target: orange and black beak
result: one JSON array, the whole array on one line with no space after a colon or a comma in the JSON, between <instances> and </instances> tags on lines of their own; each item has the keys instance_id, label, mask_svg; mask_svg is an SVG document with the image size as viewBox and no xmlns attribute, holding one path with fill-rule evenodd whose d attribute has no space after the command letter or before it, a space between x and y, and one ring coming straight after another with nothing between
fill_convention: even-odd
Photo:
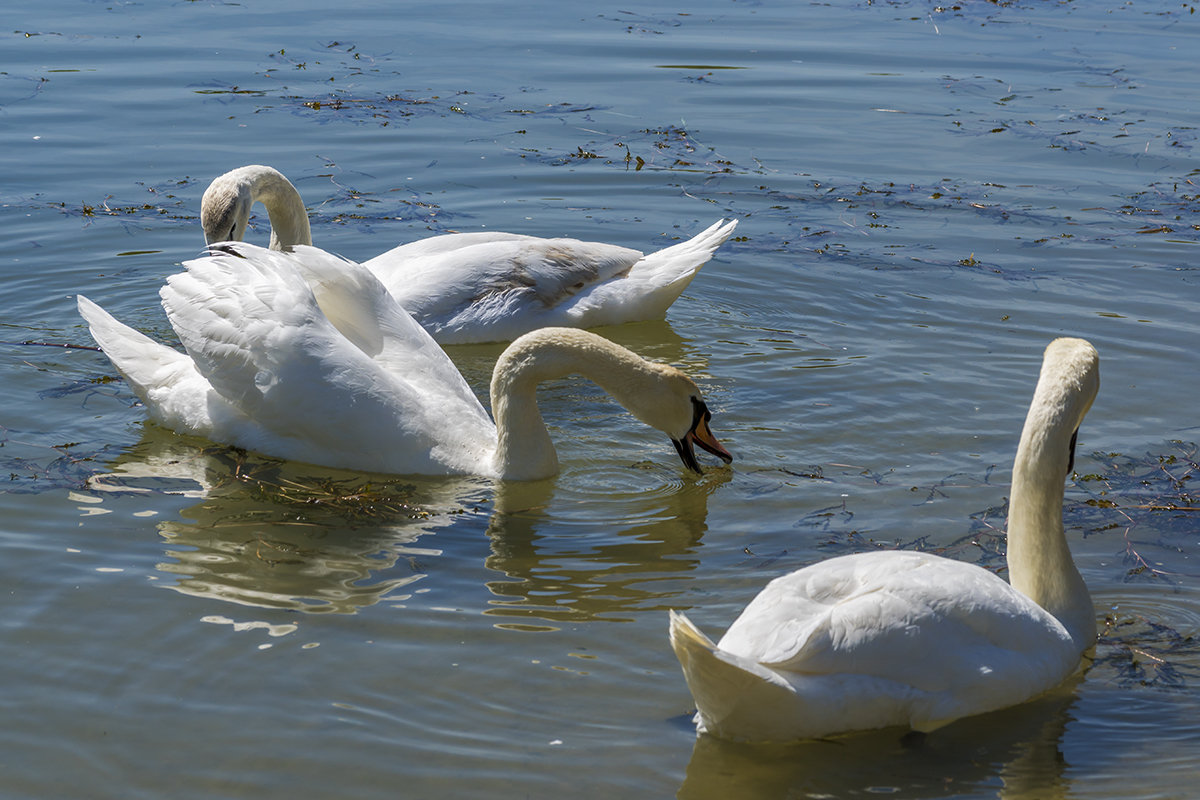
<instances>
[{"instance_id":1,"label":"orange and black beak","mask_svg":"<svg viewBox=\"0 0 1200 800\"><path fill-rule=\"evenodd\" d=\"M708 427L712 415L702 400L693 397L694 414L692 426L682 440L671 439L683 463L686 468L697 473L702 471L696 457L693 447L694 443L723 460L727 464L733 460L733 456L719 443Z\"/></svg>"}]
</instances>

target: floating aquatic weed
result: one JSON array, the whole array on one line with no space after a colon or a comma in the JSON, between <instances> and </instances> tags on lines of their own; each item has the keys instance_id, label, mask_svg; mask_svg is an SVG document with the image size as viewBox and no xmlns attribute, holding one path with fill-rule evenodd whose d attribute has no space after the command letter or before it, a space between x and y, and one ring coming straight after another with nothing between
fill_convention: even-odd
<instances>
[{"instance_id":1,"label":"floating aquatic weed","mask_svg":"<svg viewBox=\"0 0 1200 800\"><path fill-rule=\"evenodd\" d=\"M27 90L25 94L18 96L10 96L6 88L0 107L9 108L15 103L37 98L50 79L43 76L33 77L16 76L6 73L0 73L0 81L7 85L13 82L24 85Z\"/></svg>"},{"instance_id":2,"label":"floating aquatic weed","mask_svg":"<svg viewBox=\"0 0 1200 800\"><path fill-rule=\"evenodd\" d=\"M1200 678L1200 639L1193 635L1183 635L1173 626L1138 615L1123 615L1117 612L1106 616L1104 626L1099 635L1094 662L1089 672L1090 679L1103 678L1125 687L1134 685L1171 689L1189 689L1189 682Z\"/></svg>"},{"instance_id":3,"label":"floating aquatic weed","mask_svg":"<svg viewBox=\"0 0 1200 800\"><path fill-rule=\"evenodd\" d=\"M1132 218L1138 235L1157 234L1176 234L1175 240L1194 243L1200 230L1200 186L1190 178L1152 183L1145 191L1136 193L1128 198L1128 202L1114 209L1104 209L1115 215ZM1190 263L1184 269L1196 269Z\"/></svg>"},{"instance_id":4,"label":"floating aquatic weed","mask_svg":"<svg viewBox=\"0 0 1200 800\"><path fill-rule=\"evenodd\" d=\"M65 489L85 489L89 478L98 471L101 451L73 442L51 444L44 441L47 434L12 430L0 425L0 493L25 494Z\"/></svg>"},{"instance_id":5,"label":"floating aquatic weed","mask_svg":"<svg viewBox=\"0 0 1200 800\"><path fill-rule=\"evenodd\" d=\"M702 144L690 131L674 126L640 129L577 145L570 151L524 147L519 152L521 157L552 166L562 166L590 160L609 166L616 166L629 171L656 170L661 171L730 174L743 171L730 160L722 157L715 148Z\"/></svg>"},{"instance_id":6,"label":"floating aquatic weed","mask_svg":"<svg viewBox=\"0 0 1200 800\"><path fill-rule=\"evenodd\" d=\"M1200 568L1181 566L1189 564L1189 549L1194 542L1200 515L1200 492L1192 488L1192 482L1200 473L1196 444L1173 440L1167 452L1128 456L1116 453L1094 453L1092 458L1101 465L1100 471L1080 476L1076 481L1090 490L1090 498L1070 504L1065 510L1065 517L1092 534L1121 531L1127 581L1152 580L1175 583L1200 577Z\"/></svg>"},{"instance_id":7,"label":"floating aquatic weed","mask_svg":"<svg viewBox=\"0 0 1200 800\"><path fill-rule=\"evenodd\" d=\"M429 519L434 513L415 502L416 490L412 484L354 476L341 478L313 475L286 475L281 468L282 462L270 463L256 458L251 460L243 451L237 454L239 461L233 475L252 498L286 506L300 512L306 517L316 514L337 516L347 521L356 522L402 519ZM443 513L466 513L462 508Z\"/></svg>"},{"instance_id":8,"label":"floating aquatic weed","mask_svg":"<svg viewBox=\"0 0 1200 800\"><path fill-rule=\"evenodd\" d=\"M186 199L175 192L192 185L194 181L188 177L151 184L144 181L135 181L134 185L143 191L144 195L138 199L122 198L109 194L100 199L80 202L54 201L45 200L41 194L5 202L31 209L53 209L68 217L83 218L88 226L101 221L115 221L128 229L143 230L162 224L176 225L182 222L192 224L199 216L189 209Z\"/></svg>"},{"instance_id":9,"label":"floating aquatic weed","mask_svg":"<svg viewBox=\"0 0 1200 800\"><path fill-rule=\"evenodd\" d=\"M409 186L390 189L382 194L365 191L350 185L338 171L319 175L327 179L339 190L320 204L321 215L309 214L314 227L324 223L353 227L364 232L373 231L375 224L383 223L420 221L427 230L445 232L447 223L461 216L446 211L438 204L427 199L417 190ZM337 167L332 161L325 165L331 168Z\"/></svg>"},{"instance_id":10,"label":"floating aquatic weed","mask_svg":"<svg viewBox=\"0 0 1200 800\"><path fill-rule=\"evenodd\" d=\"M217 444L189 445L168 436L171 445L170 456L163 461L173 464L190 464L194 473L203 474L207 495L236 495L250 505L286 513L289 520L296 523L375 523L427 519L435 515L454 515L466 512L462 507L432 510L419 500L419 491L413 483L380 476L339 473L267 457L235 447ZM115 471L106 476L105 491L120 491L124 473L137 482L137 492L144 491L147 470L128 470L129 464L158 463L156 450L162 443L148 443L146 453L139 453L137 445L113 464Z\"/></svg>"},{"instance_id":11,"label":"floating aquatic weed","mask_svg":"<svg viewBox=\"0 0 1200 800\"><path fill-rule=\"evenodd\" d=\"M627 33L643 35L665 35L666 29L682 26L685 18L691 15L683 12L678 13L672 17L666 16L655 16L622 10L617 12L617 16L605 14L597 14L596 18L604 21L615 22L622 25Z\"/></svg>"},{"instance_id":12,"label":"floating aquatic weed","mask_svg":"<svg viewBox=\"0 0 1200 800\"><path fill-rule=\"evenodd\" d=\"M1040 275L976 259L941 256L935 248L921 246L920 254L897 259L893 256L918 245L886 242L881 236L895 236L902 242L908 224L929 225L929 221L912 215L969 214L998 225L1021 223L1020 233L1033 226L1061 231L1065 221L1055 213L1030 206L1020 191L995 182L954 183L947 178L935 184L900 183L891 181L841 183L803 173L792 174L770 173L772 183L786 182L793 185L785 190L765 183L746 188L730 188L708 184L687 187L687 194L701 197L729 208L750 209L742 214L774 220L783 230L755 235L758 249L771 251L804 242L812 253L827 257L848 258L858 265L870 269L912 270L930 266L951 269L968 266L1008 281L1035 281ZM735 165L731 171L748 174ZM754 173L768 175L760 166Z\"/></svg>"},{"instance_id":13,"label":"floating aquatic weed","mask_svg":"<svg viewBox=\"0 0 1200 800\"><path fill-rule=\"evenodd\" d=\"M266 91L259 89L249 89L233 84L214 82L194 84L190 86L196 94L209 95L237 95L261 97L268 95Z\"/></svg>"},{"instance_id":14,"label":"floating aquatic weed","mask_svg":"<svg viewBox=\"0 0 1200 800\"><path fill-rule=\"evenodd\" d=\"M443 116L452 113L464 113L462 105L436 95L422 97L405 94L379 94L352 95L347 92L331 92L316 96L287 95L282 98L285 102L284 107L323 124L339 121L386 126L392 122L420 115ZM307 114L303 110L317 113Z\"/></svg>"},{"instance_id":15,"label":"floating aquatic weed","mask_svg":"<svg viewBox=\"0 0 1200 800\"><path fill-rule=\"evenodd\" d=\"M335 41L324 45L319 50L291 51L284 49L267 54L267 59L282 66L270 66L260 74L263 78L279 84L279 91L247 90L234 86L218 85L205 89L203 93L275 98L281 102L255 107L255 113L281 109L321 124L339 122L385 126L424 117L454 118L461 117L485 121L496 121L511 114L534 115L564 115L593 110L595 106L582 106L570 103L545 103L530 107L525 104L515 107L504 95L461 88L391 88L384 90L369 90L362 87L363 78L370 76L375 83L388 75L401 76L401 70L390 66L394 60L390 54L366 55L353 44Z\"/></svg>"},{"instance_id":16,"label":"floating aquatic weed","mask_svg":"<svg viewBox=\"0 0 1200 800\"><path fill-rule=\"evenodd\" d=\"M1000 134L1017 137L1068 153L1091 151L1112 155L1142 158L1151 148L1192 150L1199 136L1195 127L1188 126L1148 129L1146 119L1135 116L1133 111L1110 106L1113 90L1138 88L1123 68L1103 68L1081 63L1078 69L1063 72L1072 83L1070 97L1095 90L1098 103L1095 107L1065 107L1057 100L1064 87L1051 86L1014 93L1010 82L1003 78L974 75L965 77L943 76L939 79L944 89L952 95L986 103L978 105L966 104L951 111L949 130L957 134L982 137Z\"/></svg>"},{"instance_id":17,"label":"floating aquatic weed","mask_svg":"<svg viewBox=\"0 0 1200 800\"><path fill-rule=\"evenodd\" d=\"M877 535L865 525L853 525L856 515L843 499L840 504L826 507L809 512L794 525L827 534L820 545L833 556L879 550L909 550L934 553L946 557L972 561L998 572L1004 567L1004 554L998 544L1003 538L1003 533L985 521L987 517L998 513L1002 516L1005 509L991 509L973 517L972 532L946 545L934 544L926 535L907 540Z\"/></svg>"}]
</instances>

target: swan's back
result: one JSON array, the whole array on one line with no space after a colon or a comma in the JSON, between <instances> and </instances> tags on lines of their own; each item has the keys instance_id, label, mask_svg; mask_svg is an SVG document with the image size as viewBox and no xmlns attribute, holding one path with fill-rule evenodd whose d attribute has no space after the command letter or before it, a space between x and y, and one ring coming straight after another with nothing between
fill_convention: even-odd
<instances>
[{"instance_id":1,"label":"swan's back","mask_svg":"<svg viewBox=\"0 0 1200 800\"><path fill-rule=\"evenodd\" d=\"M691 239L650 254L616 245L565 238L546 239L509 233L472 233L443 235L397 247L364 263L407 311L443 344L508 340L542 327L596 327L661 316L737 225L732 221L715 224Z\"/></svg>"},{"instance_id":2,"label":"swan's back","mask_svg":"<svg viewBox=\"0 0 1200 800\"><path fill-rule=\"evenodd\" d=\"M568 239L548 239L505 233L468 233L443 235L397 247L363 264L380 278L402 306L425 325L439 333L441 341L457 341L454 332L489 331L485 338L512 339L529 330L553 325L549 313L581 291L626 273L644 255L636 250L613 245Z\"/></svg>"},{"instance_id":3,"label":"swan's back","mask_svg":"<svg viewBox=\"0 0 1200 800\"><path fill-rule=\"evenodd\" d=\"M983 568L922 553L890 551L831 559L773 580L746 608L717 644L706 647L682 615L672 618L672 640L697 703L699 728L730 738L804 738L899 724L926 731L958 718L1022 702L1056 685L1075 667L1080 653L1063 626L1045 611Z\"/></svg>"},{"instance_id":4,"label":"swan's back","mask_svg":"<svg viewBox=\"0 0 1200 800\"><path fill-rule=\"evenodd\" d=\"M715 646L680 614L671 617L671 639L698 707L698 728L733 738L801 738L898 725L926 731L959 718L1021 703L1055 687L1076 670L1082 653L1095 642L1094 606L1070 554L1062 523L1063 474L1069 472L1078 429L1098 390L1098 356L1089 342L1059 338L1048 346L1015 458L1008 527L1008 583L980 567L923 553L891 551L846 556L818 563L770 582Z\"/></svg>"},{"instance_id":5,"label":"swan's back","mask_svg":"<svg viewBox=\"0 0 1200 800\"><path fill-rule=\"evenodd\" d=\"M477 472L495 447L495 428L449 359L361 267L309 252L308 270L345 332L323 313L293 256L239 243L228 250L185 263L186 271L171 277L161 292L163 306L188 355L148 340L81 296L79 306L99 343L147 406L153 419L179 432L195 434L278 457L332 466L396 473ZM352 317L367 308L370 316Z\"/></svg>"}]
</instances>

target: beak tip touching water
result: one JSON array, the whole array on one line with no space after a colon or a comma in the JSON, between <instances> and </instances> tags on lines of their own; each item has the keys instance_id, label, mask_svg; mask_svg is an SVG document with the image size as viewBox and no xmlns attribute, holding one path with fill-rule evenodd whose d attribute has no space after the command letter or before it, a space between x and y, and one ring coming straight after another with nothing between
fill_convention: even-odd
<instances>
[{"instance_id":1,"label":"beak tip touching water","mask_svg":"<svg viewBox=\"0 0 1200 800\"><path fill-rule=\"evenodd\" d=\"M711 432L708 426L711 414L702 401L694 399L695 413L692 427L682 440L671 439L685 467L693 472L702 473L701 468L694 451L694 445L698 445L703 449L719 458L726 464L732 463L733 456L725 449Z\"/></svg>"}]
</instances>

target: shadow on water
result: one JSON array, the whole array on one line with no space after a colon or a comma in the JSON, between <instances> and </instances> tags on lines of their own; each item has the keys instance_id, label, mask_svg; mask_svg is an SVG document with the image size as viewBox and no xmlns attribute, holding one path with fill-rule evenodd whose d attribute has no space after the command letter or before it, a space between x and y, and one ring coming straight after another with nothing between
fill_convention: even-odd
<instances>
[{"instance_id":1,"label":"shadow on water","mask_svg":"<svg viewBox=\"0 0 1200 800\"><path fill-rule=\"evenodd\" d=\"M753 745L728 742L704 735L697 738L685 778L677 796L686 800L715 798L837 797L883 796L915 800L976 796L986 787L986 796L1014 800L1056 800L1072 796L1061 746L1067 726L1073 721L1072 707L1083 673L1077 673L1074 679L1050 693L1021 706L962 720L926 735L893 729L786 745Z\"/></svg>"}]
</instances>

